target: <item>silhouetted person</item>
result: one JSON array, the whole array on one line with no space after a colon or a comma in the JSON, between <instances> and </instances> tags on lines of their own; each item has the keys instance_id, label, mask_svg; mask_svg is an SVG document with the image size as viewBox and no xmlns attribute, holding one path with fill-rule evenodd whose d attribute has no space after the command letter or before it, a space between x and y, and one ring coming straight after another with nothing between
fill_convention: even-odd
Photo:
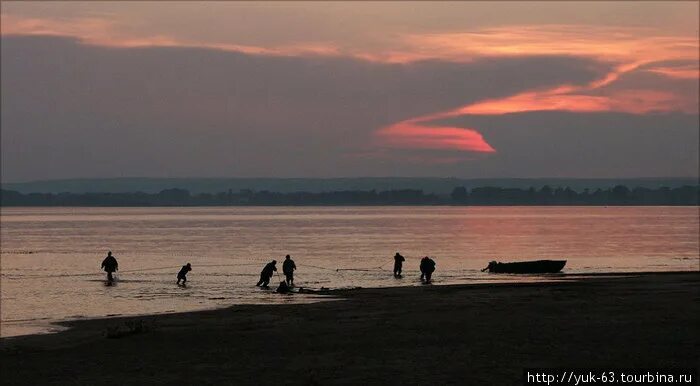
<instances>
[{"instance_id":1,"label":"silhouetted person","mask_svg":"<svg viewBox=\"0 0 700 386\"><path fill-rule=\"evenodd\" d=\"M401 276L402 269L402 265L405 260L405 259L401 254L397 252L394 257L395 262L394 264L394 268L393 273L394 271L394 276L397 277Z\"/></svg>"},{"instance_id":2,"label":"silhouetted person","mask_svg":"<svg viewBox=\"0 0 700 386\"><path fill-rule=\"evenodd\" d=\"M179 286L181 279L183 285L185 284L187 280L186 276L188 272L192 270L191 265L192 264L188 263L187 264L183 266L177 275L177 283Z\"/></svg>"},{"instance_id":3,"label":"silhouetted person","mask_svg":"<svg viewBox=\"0 0 700 386\"><path fill-rule=\"evenodd\" d=\"M481 272L484 272L488 270L491 272L494 270L497 264L497 262L495 261L491 261L486 268L482 269Z\"/></svg>"},{"instance_id":4,"label":"silhouetted person","mask_svg":"<svg viewBox=\"0 0 700 386\"><path fill-rule=\"evenodd\" d=\"M115 257L113 256L111 251L108 251L108 255L103 261L101 265L102 269L107 272L107 280L109 283L114 282L113 273L118 270L118 263Z\"/></svg>"},{"instance_id":5,"label":"silhouetted person","mask_svg":"<svg viewBox=\"0 0 700 386\"><path fill-rule=\"evenodd\" d=\"M262 271L261 270L260 279L256 286L267 287L272 276L273 276L273 272L277 271L276 264L276 260L272 260L270 263L266 264Z\"/></svg>"},{"instance_id":6,"label":"silhouetted person","mask_svg":"<svg viewBox=\"0 0 700 386\"><path fill-rule=\"evenodd\" d=\"M293 274L295 269L296 271L296 266L294 261L291 259L290 255L286 255L285 260L283 263L282 268L285 278L286 284L290 287L294 285L294 281Z\"/></svg>"},{"instance_id":7,"label":"silhouetted person","mask_svg":"<svg viewBox=\"0 0 700 386\"><path fill-rule=\"evenodd\" d=\"M283 294L291 292L291 288L290 287L285 281L281 281L276 291L277 293L281 293Z\"/></svg>"},{"instance_id":8,"label":"silhouetted person","mask_svg":"<svg viewBox=\"0 0 700 386\"><path fill-rule=\"evenodd\" d=\"M425 283L430 283L431 281L432 274L435 270L436 262L427 256L425 257L421 259L420 266L421 276L421 280L424 280Z\"/></svg>"}]
</instances>

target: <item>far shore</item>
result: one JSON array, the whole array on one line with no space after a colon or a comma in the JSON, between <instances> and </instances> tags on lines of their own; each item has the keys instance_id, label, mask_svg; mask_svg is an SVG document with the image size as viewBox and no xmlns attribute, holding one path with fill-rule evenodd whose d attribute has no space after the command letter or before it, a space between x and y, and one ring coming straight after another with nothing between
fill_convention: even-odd
<instances>
[{"instance_id":1,"label":"far shore","mask_svg":"<svg viewBox=\"0 0 700 386\"><path fill-rule=\"evenodd\" d=\"M3 384L243 384L521 384L524 367L656 367L699 367L700 330L700 271L564 275L568 280L555 282L428 286L326 291L336 301L282 305L241 305L219 310L73 321L64 323L69 329L58 333L5 338L0 339Z\"/></svg>"}]
</instances>

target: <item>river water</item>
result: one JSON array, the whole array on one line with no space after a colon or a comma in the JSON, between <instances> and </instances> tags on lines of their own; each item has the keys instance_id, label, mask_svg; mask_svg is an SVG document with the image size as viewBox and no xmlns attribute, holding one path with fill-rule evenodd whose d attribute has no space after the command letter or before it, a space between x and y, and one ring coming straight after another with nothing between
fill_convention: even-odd
<instances>
[{"instance_id":1,"label":"river water","mask_svg":"<svg viewBox=\"0 0 700 386\"><path fill-rule=\"evenodd\" d=\"M295 277L297 286L313 289L420 285L418 267L420 256L429 255L438 263L433 284L550 280L559 276L496 275L479 272L490 260L509 261L540 259L567 259L564 273L583 273L698 270L699 207L245 207L189 208L3 208L1 214L0 335L5 336L52 331L51 321L112 315L178 312L249 303L281 303L317 301L318 296L294 294L288 297L255 287L262 266L273 258L280 262L285 254L291 254L298 267ZM117 257L120 269L116 285L106 286L100 264L109 249ZM393 254L398 251L406 257L403 279L392 278ZM189 261L193 268L186 288L175 285L177 270ZM271 288L279 281L274 277Z\"/></svg>"}]
</instances>

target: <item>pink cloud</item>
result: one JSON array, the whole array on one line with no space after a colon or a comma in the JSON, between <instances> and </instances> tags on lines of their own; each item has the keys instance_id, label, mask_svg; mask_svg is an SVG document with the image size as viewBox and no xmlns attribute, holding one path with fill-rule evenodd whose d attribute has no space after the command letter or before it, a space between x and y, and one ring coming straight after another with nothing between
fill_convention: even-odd
<instances>
[{"instance_id":1,"label":"pink cloud","mask_svg":"<svg viewBox=\"0 0 700 386\"><path fill-rule=\"evenodd\" d=\"M697 64L695 65L690 65L671 67L673 66L663 66L653 67L645 70L651 72L658 74L671 78L678 79L696 79L700 78L700 69Z\"/></svg>"},{"instance_id":2,"label":"pink cloud","mask_svg":"<svg viewBox=\"0 0 700 386\"><path fill-rule=\"evenodd\" d=\"M570 24L560 25L547 24L543 25L513 25L480 29L464 32L456 32L404 35L402 41L408 51L417 57L434 58L468 59L477 56L517 56L540 55L570 55L594 57L599 59L622 63L640 62L665 58L671 60L686 59L697 60L698 42L696 36L683 36L665 35L652 28L599 26Z\"/></svg>"},{"instance_id":3,"label":"pink cloud","mask_svg":"<svg viewBox=\"0 0 700 386\"><path fill-rule=\"evenodd\" d=\"M382 146L405 148L430 149L447 149L473 152L492 153L496 151L491 145L486 142L481 134L474 130L466 128L431 126L425 126L420 124L415 121L405 121L383 128L376 132L376 136L381 142Z\"/></svg>"},{"instance_id":4,"label":"pink cloud","mask_svg":"<svg viewBox=\"0 0 700 386\"><path fill-rule=\"evenodd\" d=\"M451 110L429 114L407 120L379 129L375 134L380 143L385 146L421 149L449 149L476 152L490 153L496 151L476 130L453 127L442 127L429 123L437 120L466 115L496 115L534 111L606 112L613 111L637 114L677 111L697 113L698 108L696 104L670 92L644 89L630 89L605 92L604 88L619 79L621 75L639 69L647 61L635 61L618 65L614 70L583 86L562 85L546 90L529 91L502 98L482 101Z\"/></svg>"},{"instance_id":5,"label":"pink cloud","mask_svg":"<svg viewBox=\"0 0 700 386\"><path fill-rule=\"evenodd\" d=\"M469 61L480 58L498 56L567 55L587 57L618 64L614 70L585 86L560 85L549 90L532 90L498 99L486 100L452 109L406 120L378 129L375 133L376 145L412 149L446 149L478 153L492 153L496 151L475 129L439 126L430 122L440 119L472 114L493 115L533 111L555 111L592 112L615 111L637 114L662 111L680 111L697 113L696 102L667 91L642 89L606 90L605 86L612 84L623 74L636 70L649 71L676 79L698 79L698 41L696 36L671 36L650 28L617 27L582 25L519 25L474 29L468 31L410 34L400 34L386 43L368 48L347 47L342 44L298 42L281 46L255 46L238 44L234 41L217 42L178 38L156 33L149 35L136 35L115 20L92 17L67 19L25 18L2 14L2 34L70 36L88 44L115 47L141 47L158 46L197 47L259 55L292 56L316 55L331 56L347 56L369 61L397 63L405 63L429 59L452 61ZM652 63L670 63L675 62L695 62L695 65L643 67Z\"/></svg>"},{"instance_id":6,"label":"pink cloud","mask_svg":"<svg viewBox=\"0 0 700 386\"><path fill-rule=\"evenodd\" d=\"M613 111L637 114L643 114L653 112L684 111L693 113L693 106L688 105L681 99L672 93L660 91L642 89L618 91L605 96L569 94L560 94L555 92L525 93L501 99L485 101L463 107L449 116L466 115L495 115L533 111L603 112Z\"/></svg>"},{"instance_id":7,"label":"pink cloud","mask_svg":"<svg viewBox=\"0 0 700 386\"><path fill-rule=\"evenodd\" d=\"M122 32L117 22L109 19L84 17L67 20L61 19L39 18L22 18L9 15L1 15L2 29L2 35L35 35L72 37L78 39L85 44L109 47L125 48L146 47L181 47L204 48L225 51L238 52L255 55L293 56L314 55L336 56L340 54L337 47L331 44L307 43L301 43L284 46L275 46L265 47L222 42L211 42L186 39L180 39L162 34L135 35Z\"/></svg>"},{"instance_id":8,"label":"pink cloud","mask_svg":"<svg viewBox=\"0 0 700 386\"><path fill-rule=\"evenodd\" d=\"M616 27L589 25L512 25L500 27L482 28L457 32L398 34L391 39L384 39L382 44L349 45L340 41L330 42L297 42L284 45L257 46L241 44L235 41L209 41L189 38L177 38L161 32L137 32L130 28L128 22L114 17L33 18L2 14L2 34L67 36L76 38L87 44L117 47L172 46L206 48L255 54L288 56L307 55L347 56L370 61L397 63L405 63L430 59L453 61L470 61L477 57L493 56L572 55L593 57L603 60L624 63L664 59L669 60L697 60L698 42L696 36L679 36L665 35L651 28Z\"/></svg>"}]
</instances>

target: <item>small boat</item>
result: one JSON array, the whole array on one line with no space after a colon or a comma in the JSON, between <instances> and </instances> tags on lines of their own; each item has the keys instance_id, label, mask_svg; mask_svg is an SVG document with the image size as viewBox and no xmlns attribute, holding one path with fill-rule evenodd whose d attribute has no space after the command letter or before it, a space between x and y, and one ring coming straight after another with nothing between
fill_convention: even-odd
<instances>
[{"instance_id":1,"label":"small boat","mask_svg":"<svg viewBox=\"0 0 700 386\"><path fill-rule=\"evenodd\" d=\"M482 272L487 270L492 273L512 273L521 274L544 273L556 273L561 271L567 262L566 260L539 260L535 261L503 263L494 261L490 262L488 266L482 270Z\"/></svg>"}]
</instances>

